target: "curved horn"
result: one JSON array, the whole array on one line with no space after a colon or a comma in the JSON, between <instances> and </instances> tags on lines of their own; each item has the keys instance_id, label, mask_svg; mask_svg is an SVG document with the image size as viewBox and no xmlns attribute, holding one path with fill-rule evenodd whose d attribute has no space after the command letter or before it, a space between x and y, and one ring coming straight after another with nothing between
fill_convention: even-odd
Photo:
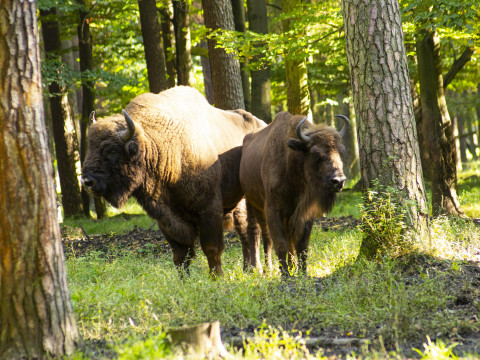
<instances>
[{"instance_id":1,"label":"curved horn","mask_svg":"<svg viewBox=\"0 0 480 360\"><path fill-rule=\"evenodd\" d=\"M95 117L95 111L92 111L89 117L89 125L96 123L97 121Z\"/></svg>"},{"instance_id":2,"label":"curved horn","mask_svg":"<svg viewBox=\"0 0 480 360\"><path fill-rule=\"evenodd\" d=\"M350 125L350 120L344 115L338 115L338 114L334 116L337 117L339 117L343 119L345 123L341 130L340 129L339 133L342 138L345 134L346 130Z\"/></svg>"},{"instance_id":3,"label":"curved horn","mask_svg":"<svg viewBox=\"0 0 480 360\"><path fill-rule=\"evenodd\" d=\"M305 117L299 122L296 128L296 134L298 138L299 139L304 142L309 142L311 139L312 138L308 136L303 133L302 130L303 125L307 119L307 117Z\"/></svg>"},{"instance_id":4,"label":"curved horn","mask_svg":"<svg viewBox=\"0 0 480 360\"><path fill-rule=\"evenodd\" d=\"M124 115L126 123L127 123L127 130L126 130L120 135L121 139L125 142L129 141L134 135L135 133L135 126L132 119L131 118L128 113L124 110L122 112L123 116Z\"/></svg>"}]
</instances>

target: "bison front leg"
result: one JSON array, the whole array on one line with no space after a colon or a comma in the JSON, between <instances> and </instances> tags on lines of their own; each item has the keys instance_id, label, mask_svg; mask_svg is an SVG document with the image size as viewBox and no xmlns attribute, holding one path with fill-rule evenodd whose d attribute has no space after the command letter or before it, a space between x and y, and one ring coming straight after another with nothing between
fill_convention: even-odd
<instances>
[{"instance_id":1,"label":"bison front leg","mask_svg":"<svg viewBox=\"0 0 480 360\"><path fill-rule=\"evenodd\" d=\"M172 249L173 257L173 261L179 270L183 269L189 275L189 267L193 258L194 258L196 254L194 244L194 238L191 244L183 244L172 238L166 234L164 234L168 242Z\"/></svg>"},{"instance_id":2,"label":"bison front leg","mask_svg":"<svg viewBox=\"0 0 480 360\"><path fill-rule=\"evenodd\" d=\"M290 276L289 268L290 270L293 265L293 250L287 240L285 225L282 216L274 205L271 204L266 206L266 220L268 228L280 265L280 269L282 276Z\"/></svg>"},{"instance_id":3,"label":"bison front leg","mask_svg":"<svg viewBox=\"0 0 480 360\"><path fill-rule=\"evenodd\" d=\"M256 269L262 274L262 268L260 258L260 229L259 225L257 221L257 215L258 211L247 201L247 207L248 229L247 231L248 237L246 245L249 257L247 266L251 266Z\"/></svg>"},{"instance_id":4,"label":"bison front leg","mask_svg":"<svg viewBox=\"0 0 480 360\"><path fill-rule=\"evenodd\" d=\"M298 259L299 267L300 271L305 274L307 273L307 260L309 241L313 225L313 219L309 219L311 220L306 221L304 225L304 229L303 233L296 246L296 251Z\"/></svg>"},{"instance_id":5,"label":"bison front leg","mask_svg":"<svg viewBox=\"0 0 480 360\"><path fill-rule=\"evenodd\" d=\"M223 273L221 263L221 256L225 248L223 233L222 212L220 208L218 211L209 211L200 215L199 233L201 246L203 251L206 255L211 274L215 276L221 276Z\"/></svg>"}]
</instances>

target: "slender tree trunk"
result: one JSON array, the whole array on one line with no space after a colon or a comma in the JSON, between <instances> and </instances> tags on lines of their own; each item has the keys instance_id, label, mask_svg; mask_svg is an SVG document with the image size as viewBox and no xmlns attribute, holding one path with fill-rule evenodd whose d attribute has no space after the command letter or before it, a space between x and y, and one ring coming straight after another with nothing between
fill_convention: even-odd
<instances>
[{"instance_id":1,"label":"slender tree trunk","mask_svg":"<svg viewBox=\"0 0 480 360\"><path fill-rule=\"evenodd\" d=\"M443 82L441 71L441 64L439 39L434 32L423 32L418 35L416 45L420 90L420 94L422 110L422 125L433 167L432 178L432 209L435 216L442 214L457 215L462 214L456 189L457 185L456 160L456 154L452 123L449 116L444 95Z\"/></svg>"},{"instance_id":2,"label":"slender tree trunk","mask_svg":"<svg viewBox=\"0 0 480 360\"><path fill-rule=\"evenodd\" d=\"M235 31L244 33L246 32L245 17L245 11L244 0L231 0L234 22ZM245 61L240 62L240 71L242 84L242 88L244 96L244 110L251 111L250 83L250 76L249 72L246 67L247 63L247 59L243 60Z\"/></svg>"},{"instance_id":3,"label":"slender tree trunk","mask_svg":"<svg viewBox=\"0 0 480 360\"><path fill-rule=\"evenodd\" d=\"M2 52L0 59L0 155L1 182L0 189L0 359L10 359L60 357L71 354L80 340L73 313L66 277L60 229L57 216L55 187L45 125L40 68L40 57L36 2L19 0L0 3L0 45Z\"/></svg>"},{"instance_id":4,"label":"slender tree trunk","mask_svg":"<svg viewBox=\"0 0 480 360\"><path fill-rule=\"evenodd\" d=\"M85 77L85 72L93 69L92 39L89 28L89 24L87 20L88 14L85 4L85 0L77 0L77 3L81 5L79 12L80 20L78 27L80 69L82 73L82 114L80 124L81 135L80 150L80 158L82 165L86 155L87 149L87 132L90 113L95 110L94 84L93 79ZM102 198L95 198L95 210L99 219L104 217L106 213L106 205ZM84 212L86 216L90 217L90 196L82 187L82 199Z\"/></svg>"},{"instance_id":5,"label":"slender tree trunk","mask_svg":"<svg viewBox=\"0 0 480 360\"><path fill-rule=\"evenodd\" d=\"M172 41L171 41L173 34L170 17L170 10L167 9L165 14L161 18L161 24L163 45L164 55L166 63L167 81L168 88L175 87L176 70L175 59L175 55L172 50Z\"/></svg>"},{"instance_id":6,"label":"slender tree trunk","mask_svg":"<svg viewBox=\"0 0 480 360\"><path fill-rule=\"evenodd\" d=\"M310 108L310 97L308 85L308 79L306 61L293 59L291 57L291 53L286 55L285 62L287 93L287 99L288 111L293 114L299 114L308 115ZM299 0L282 0L282 8L284 13L288 14L299 4ZM291 29L292 20L284 20L284 32L290 31Z\"/></svg>"},{"instance_id":7,"label":"slender tree trunk","mask_svg":"<svg viewBox=\"0 0 480 360\"><path fill-rule=\"evenodd\" d=\"M205 96L209 104L213 105L214 103L214 99L212 79L212 74L211 69L210 62L208 57L201 56L202 71L203 73L204 82ZM207 49L207 55L208 53L208 47L207 42L204 41L200 42L199 47L206 49Z\"/></svg>"},{"instance_id":8,"label":"slender tree trunk","mask_svg":"<svg viewBox=\"0 0 480 360\"><path fill-rule=\"evenodd\" d=\"M401 22L401 16L398 0L342 0L342 6L346 39L347 58L349 64L359 139L360 164L363 188L368 189L376 178L381 185L397 187L404 198L401 202L408 214L405 220L411 228L425 234L428 226L428 210L423 180L412 101L410 90L408 69ZM369 244L363 241L361 251Z\"/></svg>"},{"instance_id":9,"label":"slender tree trunk","mask_svg":"<svg viewBox=\"0 0 480 360\"><path fill-rule=\"evenodd\" d=\"M270 67L265 65L264 69L251 71L251 111L254 115L268 123L272 122L271 109L271 92L270 71ZM249 27L250 31L262 34L268 34L268 22L266 0L247 0Z\"/></svg>"},{"instance_id":10,"label":"slender tree trunk","mask_svg":"<svg viewBox=\"0 0 480 360\"><path fill-rule=\"evenodd\" d=\"M177 74L178 77L177 82L178 85L190 85L190 75L192 68L191 49L191 45L188 12L188 1L184 0L173 0L174 23L174 27L176 43Z\"/></svg>"},{"instance_id":11,"label":"slender tree trunk","mask_svg":"<svg viewBox=\"0 0 480 360\"><path fill-rule=\"evenodd\" d=\"M78 153L78 147L72 111L71 110L66 92L60 86L58 82L52 82L49 86L50 99L49 98L52 121L53 134L55 143L55 150L60 181L63 211L66 218L82 214L82 204L79 184L76 169L76 157ZM48 59L60 59L61 45L59 26L56 18L57 14L55 7L48 10L40 10L40 14L42 18L42 30L46 55Z\"/></svg>"},{"instance_id":12,"label":"slender tree trunk","mask_svg":"<svg viewBox=\"0 0 480 360\"><path fill-rule=\"evenodd\" d=\"M232 54L227 54L223 48L216 48L216 41L213 39L208 39L209 56L212 74L212 81L214 97L214 105L219 108L228 110L235 109L239 109L244 107L244 101L239 62ZM206 27L213 30L217 29L234 30L234 23L231 3L230 0L202 0L202 4L204 11L204 16Z\"/></svg>"},{"instance_id":13,"label":"slender tree trunk","mask_svg":"<svg viewBox=\"0 0 480 360\"><path fill-rule=\"evenodd\" d=\"M158 93L168 88L166 75L166 71L164 53L162 47L162 42L160 28L155 0L138 0L138 2L145 56L147 68L150 92L154 93Z\"/></svg>"}]
</instances>

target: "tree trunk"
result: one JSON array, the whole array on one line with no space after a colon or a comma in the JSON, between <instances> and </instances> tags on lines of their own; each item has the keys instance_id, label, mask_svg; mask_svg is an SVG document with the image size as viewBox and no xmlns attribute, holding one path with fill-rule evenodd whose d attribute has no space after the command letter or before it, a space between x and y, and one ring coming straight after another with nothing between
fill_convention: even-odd
<instances>
[{"instance_id":1,"label":"tree trunk","mask_svg":"<svg viewBox=\"0 0 480 360\"><path fill-rule=\"evenodd\" d=\"M308 79L306 62L304 59L300 60L292 59L290 54L287 53L285 60L286 79L287 91L287 101L288 111L293 114L299 114L308 115L310 108L310 97L308 85ZM282 0L282 8L284 13L287 14L291 12L299 2L299 0ZM292 20L284 20L284 32L287 32L291 30L291 26Z\"/></svg>"},{"instance_id":2,"label":"tree trunk","mask_svg":"<svg viewBox=\"0 0 480 360\"><path fill-rule=\"evenodd\" d=\"M90 33L88 19L87 21L88 13L84 0L76 0L81 6L79 10L80 20L78 27L80 69L82 73L82 114L80 124L81 135L80 150L80 158L82 165L86 155L87 149L87 132L90 114L95 109L94 82L91 78L86 78L85 71L93 69L92 39ZM106 205L102 198L95 201L95 208L98 220L106 216ZM87 217L90 217L90 196L82 187L82 200L84 212Z\"/></svg>"},{"instance_id":3,"label":"tree trunk","mask_svg":"<svg viewBox=\"0 0 480 360\"><path fill-rule=\"evenodd\" d=\"M79 184L76 169L76 157L78 153L78 146L72 113L66 92L60 86L58 82L52 82L49 86L50 99L49 98L55 147L60 184L64 217L66 218L82 214L82 204ZM44 45L47 58L53 60L60 60L61 48L61 44L59 26L57 19L57 13L55 7L48 10L40 10L40 14L42 18L42 32L44 41Z\"/></svg>"},{"instance_id":4,"label":"tree trunk","mask_svg":"<svg viewBox=\"0 0 480 360\"><path fill-rule=\"evenodd\" d=\"M0 9L0 46L2 50L0 62L0 166L2 177L0 186L0 358L7 359L61 357L71 354L80 340L74 317L67 283L60 229L57 216L56 195L51 160L46 137L40 68L40 57L36 2L26 1L1 2Z\"/></svg>"},{"instance_id":5,"label":"tree trunk","mask_svg":"<svg viewBox=\"0 0 480 360\"><path fill-rule=\"evenodd\" d=\"M209 104L213 105L214 103L214 96L213 91L212 76L210 62L208 57L201 56L201 60L202 70L204 81L205 96ZM200 42L199 47L206 49L207 49L207 55L208 53L208 47L207 42L204 41Z\"/></svg>"},{"instance_id":6,"label":"tree trunk","mask_svg":"<svg viewBox=\"0 0 480 360\"><path fill-rule=\"evenodd\" d=\"M252 114L268 123L272 122L271 107L271 93L270 70L269 66L265 65L264 69L251 71L251 110ZM268 22L266 0L247 0L249 27L250 31L261 34L268 34Z\"/></svg>"},{"instance_id":7,"label":"tree trunk","mask_svg":"<svg viewBox=\"0 0 480 360\"><path fill-rule=\"evenodd\" d=\"M245 17L245 13L244 0L231 0L234 22L235 31L244 33L246 32ZM242 84L242 88L244 97L244 110L251 111L250 83L250 76L249 72L246 67L247 63L247 59L244 59L244 61L240 62L240 71Z\"/></svg>"},{"instance_id":8,"label":"tree trunk","mask_svg":"<svg viewBox=\"0 0 480 360\"><path fill-rule=\"evenodd\" d=\"M173 0L174 18L174 25L176 49L177 69L177 85L190 85L190 73L192 69L191 47L188 12L188 1L184 0Z\"/></svg>"},{"instance_id":9,"label":"tree trunk","mask_svg":"<svg viewBox=\"0 0 480 360\"><path fill-rule=\"evenodd\" d=\"M457 185L456 158L455 143L453 135L453 127L448 112L444 95L439 44L439 40L435 33L426 31L419 34L416 44L416 48L420 89L420 95L422 111L422 121L423 131L434 171L432 173L432 207L433 215L437 216L441 214L456 215L462 214L456 189Z\"/></svg>"},{"instance_id":10,"label":"tree trunk","mask_svg":"<svg viewBox=\"0 0 480 360\"><path fill-rule=\"evenodd\" d=\"M154 93L158 93L168 88L166 76L165 58L162 47L160 27L155 0L138 0L138 2L142 34L144 45L145 58L147 66L148 79L150 92Z\"/></svg>"},{"instance_id":11,"label":"tree trunk","mask_svg":"<svg viewBox=\"0 0 480 360\"><path fill-rule=\"evenodd\" d=\"M364 190L372 186L372 181L377 178L381 185L396 187L400 192L402 205L407 211L407 225L418 232L425 234L428 226L428 210L423 180L412 101L410 90L408 69L401 22L401 16L398 0L342 0L347 55L350 71L354 103L358 129L361 176Z\"/></svg>"},{"instance_id":12,"label":"tree trunk","mask_svg":"<svg viewBox=\"0 0 480 360\"><path fill-rule=\"evenodd\" d=\"M167 84L169 88L174 87L176 82L175 80L176 74L175 55L172 50L172 41L171 41L173 34L171 26L170 14L168 10L165 14L161 16L161 24L163 45L164 55L166 63L167 80Z\"/></svg>"},{"instance_id":13,"label":"tree trunk","mask_svg":"<svg viewBox=\"0 0 480 360\"><path fill-rule=\"evenodd\" d=\"M208 39L209 56L212 74L212 81L214 97L214 105L218 108L227 110L244 108L244 101L239 62L232 54L227 54L223 48L216 48L216 41L213 39ZM206 27L213 30L217 29L234 30L234 23L231 3L230 0L202 0L202 4L204 11L204 16Z\"/></svg>"}]
</instances>

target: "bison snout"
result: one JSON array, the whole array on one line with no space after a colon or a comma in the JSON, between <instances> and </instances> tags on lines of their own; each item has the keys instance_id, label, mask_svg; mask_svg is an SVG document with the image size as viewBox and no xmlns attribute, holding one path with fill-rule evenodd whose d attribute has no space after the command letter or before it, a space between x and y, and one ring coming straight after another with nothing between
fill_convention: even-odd
<instances>
[{"instance_id":1,"label":"bison snout","mask_svg":"<svg viewBox=\"0 0 480 360\"><path fill-rule=\"evenodd\" d=\"M330 179L330 183L332 187L336 189L338 191L342 190L345 184L346 178L345 176L332 176Z\"/></svg>"},{"instance_id":2,"label":"bison snout","mask_svg":"<svg viewBox=\"0 0 480 360\"><path fill-rule=\"evenodd\" d=\"M82 176L81 179L81 183L85 189L90 190L95 186L96 182L94 178L86 176Z\"/></svg>"}]
</instances>

